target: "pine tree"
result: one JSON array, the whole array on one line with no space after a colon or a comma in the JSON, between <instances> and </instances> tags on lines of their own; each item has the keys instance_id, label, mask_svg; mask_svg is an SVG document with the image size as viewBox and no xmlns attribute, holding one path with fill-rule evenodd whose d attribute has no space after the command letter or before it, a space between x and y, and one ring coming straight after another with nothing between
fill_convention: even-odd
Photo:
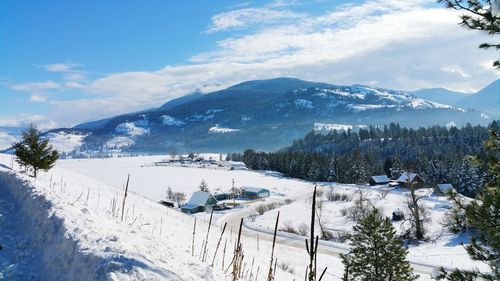
<instances>
[{"instance_id":1,"label":"pine tree","mask_svg":"<svg viewBox=\"0 0 500 281\"><path fill-rule=\"evenodd\" d=\"M496 0L438 0L438 2L442 2L446 4L446 7L466 12L460 16L461 20L461 25L469 29L482 31L490 35L500 34L500 1ZM487 49L491 48L499 50L500 48L500 43L484 43L479 46L479 48ZM496 60L493 65L499 69L500 69L500 60Z\"/></svg>"},{"instance_id":2,"label":"pine tree","mask_svg":"<svg viewBox=\"0 0 500 281\"><path fill-rule=\"evenodd\" d=\"M483 177L481 172L477 164L473 162L473 160L469 158L464 158L458 174L458 180L457 191L462 194L470 197L474 197L478 191L482 188L483 184Z\"/></svg>"},{"instance_id":3,"label":"pine tree","mask_svg":"<svg viewBox=\"0 0 500 281\"><path fill-rule=\"evenodd\" d=\"M22 134L22 141L13 144L17 161L21 166L30 167L33 171L33 175L36 179L38 170L42 170L47 171L54 166L59 157L59 153L52 147L47 139L41 139L39 130L34 125L30 125Z\"/></svg>"},{"instance_id":4,"label":"pine tree","mask_svg":"<svg viewBox=\"0 0 500 281\"><path fill-rule=\"evenodd\" d=\"M474 229L473 236L470 244L465 247L470 257L474 260L481 261L487 263L491 269L491 273L482 273L475 270L468 271L457 269L450 273L442 269L438 279L457 280L500 280L500 177L500 135L496 131L491 131L489 140L484 144L488 152L488 159L487 163L488 169L488 175L485 188L479 193L478 200L473 201L469 204L461 207L465 212L466 219L468 227Z\"/></svg>"},{"instance_id":5,"label":"pine tree","mask_svg":"<svg viewBox=\"0 0 500 281\"><path fill-rule=\"evenodd\" d=\"M390 281L404 281L415 280L419 277L413 273L410 265L406 258L408 252L403 246L400 240L396 238L396 233L388 218L383 218L377 209L373 208L373 210L355 226L353 235L350 237L352 249L348 255L341 254L342 261L347 269L345 273L345 279L350 280L377 281L381 280Z\"/></svg>"}]
</instances>

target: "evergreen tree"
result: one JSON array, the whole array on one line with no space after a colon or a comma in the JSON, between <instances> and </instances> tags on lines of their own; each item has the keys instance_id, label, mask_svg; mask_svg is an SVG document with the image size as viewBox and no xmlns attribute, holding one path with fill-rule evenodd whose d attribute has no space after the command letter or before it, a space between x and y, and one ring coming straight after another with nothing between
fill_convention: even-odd
<instances>
[{"instance_id":1,"label":"evergreen tree","mask_svg":"<svg viewBox=\"0 0 500 281\"><path fill-rule=\"evenodd\" d=\"M483 177L481 172L477 164L473 162L473 160L469 158L464 158L458 174L458 178L457 191L462 194L466 196L472 197L482 188L483 184Z\"/></svg>"},{"instance_id":2,"label":"evergreen tree","mask_svg":"<svg viewBox=\"0 0 500 281\"><path fill-rule=\"evenodd\" d=\"M388 218L383 218L377 209L373 208L373 210L355 226L353 235L350 237L352 249L348 255L341 254L342 261L347 269L344 276L346 280L381 281L379 280L392 281L403 281L416 280L419 276L412 273L412 269L406 258L408 252L403 246L401 241L396 238L396 233Z\"/></svg>"},{"instance_id":3,"label":"evergreen tree","mask_svg":"<svg viewBox=\"0 0 500 281\"><path fill-rule=\"evenodd\" d=\"M17 161L21 166L30 167L33 171L33 175L36 179L38 170L48 171L54 166L59 157L59 153L50 145L48 139L41 139L39 130L34 125L30 125L22 134L22 141L13 144Z\"/></svg>"},{"instance_id":4,"label":"evergreen tree","mask_svg":"<svg viewBox=\"0 0 500 281\"><path fill-rule=\"evenodd\" d=\"M384 162L384 171L386 175L390 178L392 177L392 173L391 172L393 164L392 160L390 158L386 158Z\"/></svg>"},{"instance_id":5,"label":"evergreen tree","mask_svg":"<svg viewBox=\"0 0 500 281\"><path fill-rule=\"evenodd\" d=\"M500 280L500 135L496 131L491 131L491 135L489 140L485 142L485 146L488 151L488 159L487 163L488 169L488 175L486 185L479 195L479 200L472 201L470 204L459 206L463 211L464 209L468 227L474 229L473 236L470 244L465 247L470 257L474 260L481 261L487 263L491 269L491 273L482 273L475 270L464 271L457 269L450 273L441 268L442 273L436 278L451 280Z\"/></svg>"}]
</instances>

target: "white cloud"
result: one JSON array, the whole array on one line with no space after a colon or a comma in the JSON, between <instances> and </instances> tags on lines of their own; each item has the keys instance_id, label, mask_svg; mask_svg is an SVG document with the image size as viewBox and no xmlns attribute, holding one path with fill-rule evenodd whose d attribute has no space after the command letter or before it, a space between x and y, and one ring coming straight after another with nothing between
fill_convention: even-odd
<instances>
[{"instance_id":1,"label":"white cloud","mask_svg":"<svg viewBox=\"0 0 500 281\"><path fill-rule=\"evenodd\" d=\"M63 73L74 72L77 67L81 66L80 64L70 63L56 63L54 64L48 64L38 66L50 72L61 72Z\"/></svg>"},{"instance_id":2,"label":"white cloud","mask_svg":"<svg viewBox=\"0 0 500 281\"><path fill-rule=\"evenodd\" d=\"M53 89L57 89L61 87L58 83L51 81L46 81L44 82L32 82L16 84L10 85L10 88L17 91L32 92L40 92Z\"/></svg>"},{"instance_id":3,"label":"white cloud","mask_svg":"<svg viewBox=\"0 0 500 281\"><path fill-rule=\"evenodd\" d=\"M32 94L30 97L30 101L34 103L42 103L47 102L47 98L44 96L37 94Z\"/></svg>"},{"instance_id":4,"label":"white cloud","mask_svg":"<svg viewBox=\"0 0 500 281\"><path fill-rule=\"evenodd\" d=\"M56 122L43 115L23 114L13 117L4 117L0 116L0 126L5 127L25 127L31 124L35 125L41 130L46 130L55 128L59 125Z\"/></svg>"},{"instance_id":5,"label":"white cloud","mask_svg":"<svg viewBox=\"0 0 500 281\"><path fill-rule=\"evenodd\" d=\"M285 20L304 18L305 15L286 10L281 10L264 7L265 8L245 8L231 11L219 14L212 17L212 24L207 28L206 32L211 33L223 31L231 29L248 27L249 25L269 23Z\"/></svg>"}]
</instances>

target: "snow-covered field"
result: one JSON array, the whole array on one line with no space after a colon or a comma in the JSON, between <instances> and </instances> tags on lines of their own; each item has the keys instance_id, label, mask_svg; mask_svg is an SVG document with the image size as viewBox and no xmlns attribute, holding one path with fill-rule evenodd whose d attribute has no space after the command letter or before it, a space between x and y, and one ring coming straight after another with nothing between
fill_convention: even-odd
<instances>
[{"instance_id":1,"label":"snow-covered field","mask_svg":"<svg viewBox=\"0 0 500 281\"><path fill-rule=\"evenodd\" d=\"M275 173L263 173L245 170L221 170L185 167L161 166L148 166L147 164L164 160L170 156L144 156L140 157L107 158L103 159L65 159L58 162L57 166L95 179L112 186L122 189L126 182L127 176L130 172L130 181L129 190L155 201L162 200L169 185L173 191L185 192L188 199L193 192L197 191L202 180L207 181L210 191L228 191L232 186L232 180L234 179L236 187L247 186L256 186L270 189L273 196L284 196L284 194L291 194L313 186L312 183L299 180L284 178ZM205 158L219 159L219 154L206 154Z\"/></svg>"},{"instance_id":2,"label":"snow-covered field","mask_svg":"<svg viewBox=\"0 0 500 281\"><path fill-rule=\"evenodd\" d=\"M246 218L243 231L244 269L244 280L254 279L264 280L268 269L271 247L270 224L274 223L278 209L281 213L280 226L288 223L296 226L308 220L313 183L285 178L276 173L256 172L245 170L221 170L177 167L141 167L145 164L165 159L166 156L77 160L60 160L53 170L34 179L11 171L11 156L0 154L0 227L0 243L5 247L2 251L0 280L23 280L32 275L32 280L229 280L228 269L240 219L254 213L256 205L272 202L284 202L287 198L293 201L252 220ZM229 188L234 177L237 186L249 185L271 188L271 198L239 207L216 216L209 236L207 262L200 262L200 255L206 236L208 214L186 215L156 203L163 195L167 187L189 194L197 190L202 179L206 180L212 190ZM430 280L429 273L435 265L463 266L472 264L459 244L461 237L444 235L436 241L410 247L410 258L421 280ZM307 260L303 238L282 232L277 240L276 254L278 261L276 280L302 280ZM343 270L338 254L348 248L346 244L322 242L319 248L318 268L329 266L324 280L340 280ZM322 202L322 221L328 228L348 231L353 223L338 215L342 206L350 203ZM377 191L366 192L377 207L382 207L386 215L404 203L402 193L392 192L384 199L380 199ZM434 224L438 222L445 210L442 197L430 197L425 201L431 209ZM124 221L120 219L124 185L129 172L131 174L130 191L124 211ZM214 253L223 223L228 225L216 257ZM340 191L353 194L358 190L356 186L340 185ZM192 253L193 225L195 216L197 221L193 258ZM438 231L437 223L432 225L430 233ZM320 189L329 190L329 184L322 183Z\"/></svg>"}]
</instances>

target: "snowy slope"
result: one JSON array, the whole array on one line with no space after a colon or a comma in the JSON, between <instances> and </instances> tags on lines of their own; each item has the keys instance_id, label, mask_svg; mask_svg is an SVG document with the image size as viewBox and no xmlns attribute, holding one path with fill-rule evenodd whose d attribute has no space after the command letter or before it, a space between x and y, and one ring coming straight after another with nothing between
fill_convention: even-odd
<instances>
[{"instance_id":1,"label":"snowy slope","mask_svg":"<svg viewBox=\"0 0 500 281\"><path fill-rule=\"evenodd\" d=\"M3 247L11 253L12 257L5 269L0 272L0 280L24 280L28 279L37 280L225 280L225 276L219 271L211 269L209 265L201 263L190 255L190 240L187 234L192 226L184 215L171 212L160 205L133 194L129 195L124 222L120 222L120 204L122 191L68 171L56 169L49 174L43 174L36 180L11 171L7 168L11 163L10 156L1 155L0 180L0 198L7 199L17 211L15 219L20 236L16 237L2 238ZM4 217L2 224L7 223ZM10 245L4 242L10 240Z\"/></svg>"}]
</instances>

